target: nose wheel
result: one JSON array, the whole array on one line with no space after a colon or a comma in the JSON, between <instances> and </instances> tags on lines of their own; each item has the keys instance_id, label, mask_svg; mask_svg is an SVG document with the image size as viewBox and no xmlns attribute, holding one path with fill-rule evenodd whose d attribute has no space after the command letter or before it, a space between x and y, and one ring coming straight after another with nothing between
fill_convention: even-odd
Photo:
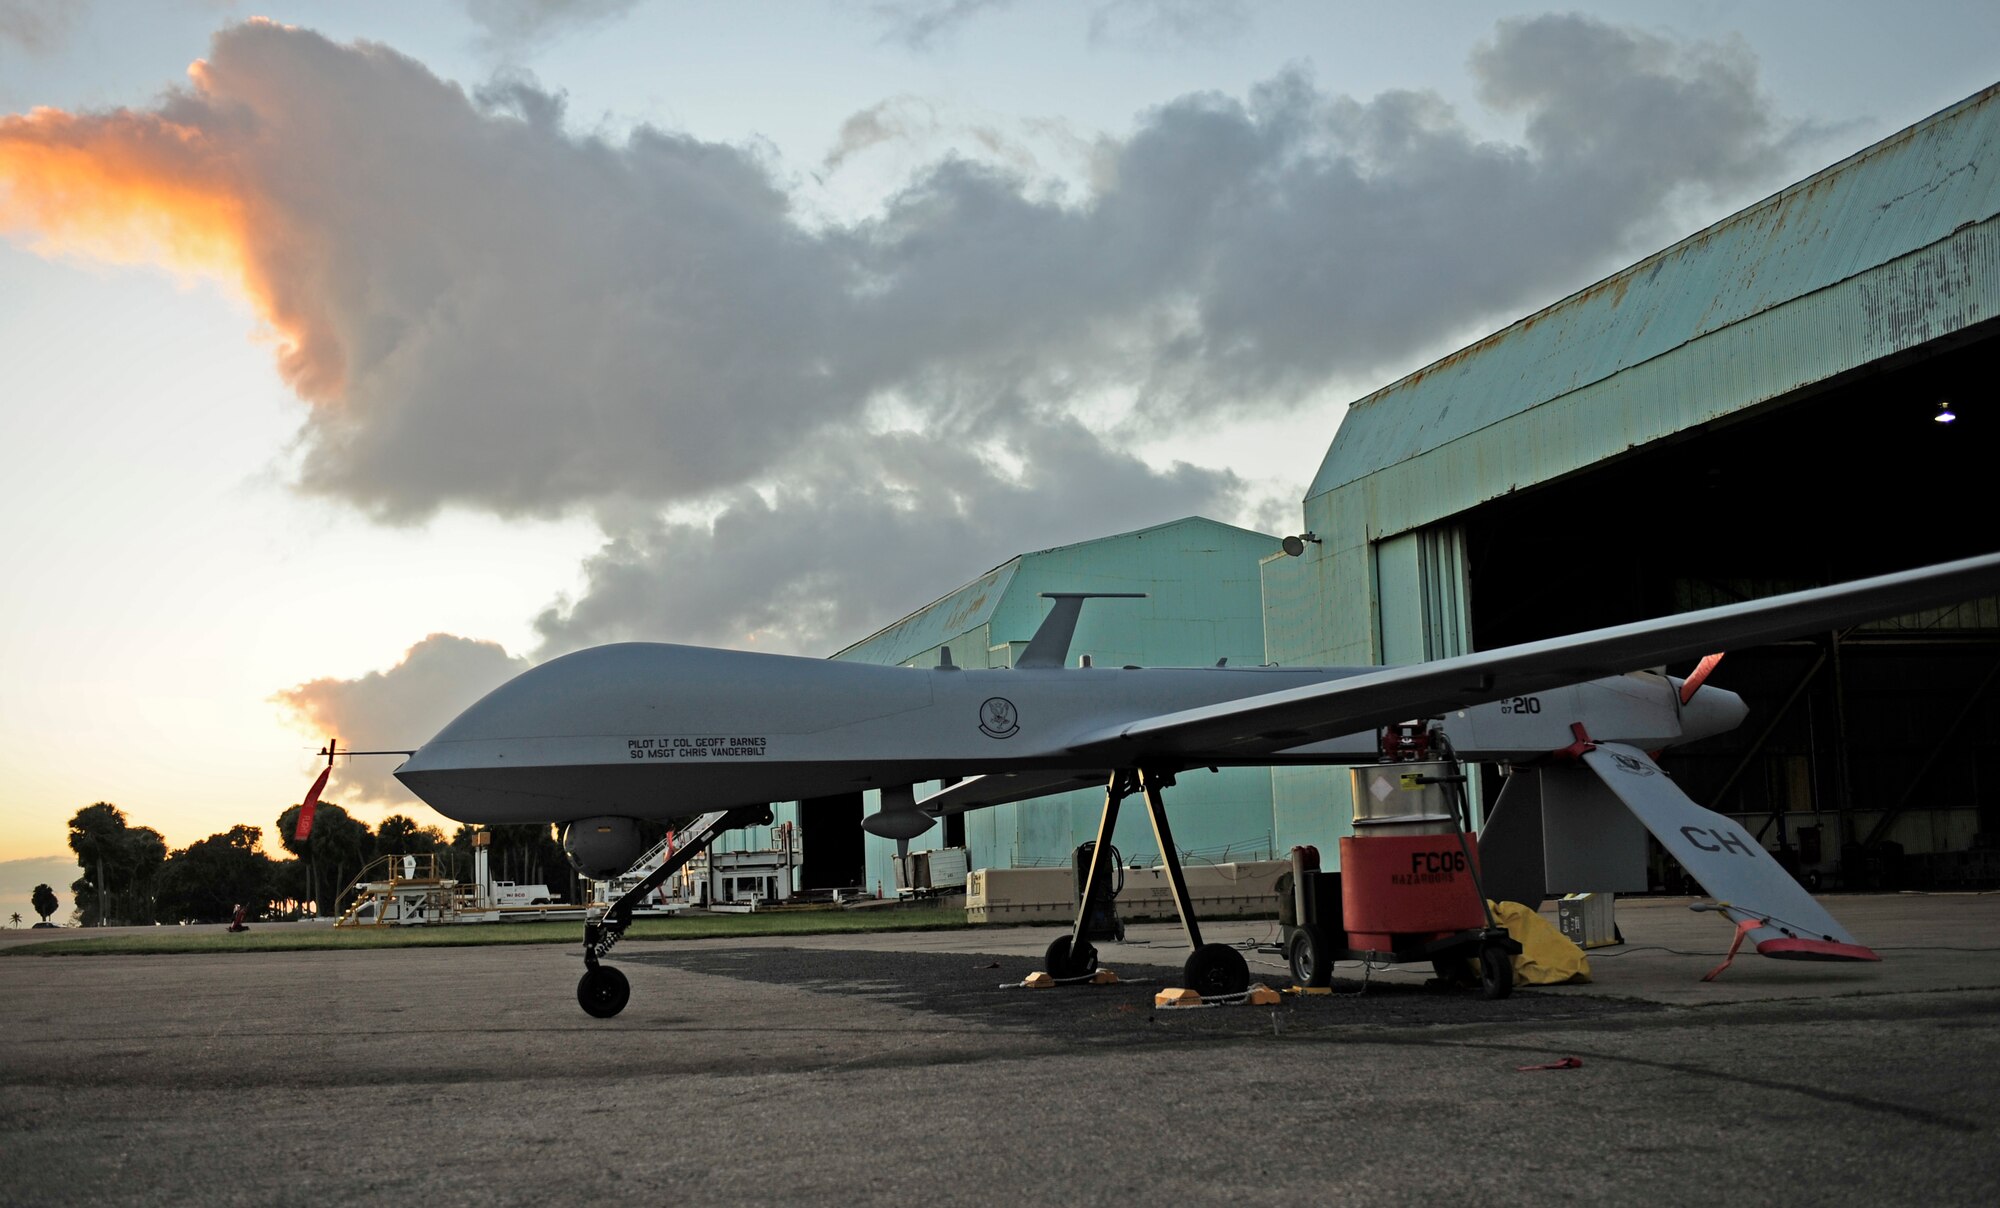
<instances>
[{"instance_id":1,"label":"nose wheel","mask_svg":"<svg viewBox=\"0 0 2000 1208\"><path fill-rule=\"evenodd\" d=\"M577 998L582 1009L594 1018L610 1018L620 1013L630 1000L630 984L620 970L599 964L619 941L632 921L634 910L660 885L729 830L744 826L769 824L771 816L768 806L751 806L702 814L681 832L679 845L600 914L587 918L584 928L583 953L586 969L577 986Z\"/></svg>"},{"instance_id":2,"label":"nose wheel","mask_svg":"<svg viewBox=\"0 0 2000 1208\"><path fill-rule=\"evenodd\" d=\"M629 982L622 972L612 966L598 965L586 969L578 983L577 992L578 1001L584 1011L595 1018L610 1018L620 1013L628 1003L630 996Z\"/></svg>"}]
</instances>

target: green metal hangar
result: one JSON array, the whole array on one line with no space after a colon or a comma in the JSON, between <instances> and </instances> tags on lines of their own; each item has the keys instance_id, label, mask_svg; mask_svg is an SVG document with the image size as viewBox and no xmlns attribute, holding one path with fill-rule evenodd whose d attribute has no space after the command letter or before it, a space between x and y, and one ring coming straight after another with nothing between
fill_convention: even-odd
<instances>
[{"instance_id":1,"label":"green metal hangar","mask_svg":"<svg viewBox=\"0 0 2000 1208\"><path fill-rule=\"evenodd\" d=\"M1321 539L1300 558L1264 562L1267 654L1278 663L1397 663L1454 654L2000 549L2000 85L1994 86L1352 405L1304 502L1305 525ZM1730 653L1714 678L1751 702L1751 720L1736 734L1683 750L1669 764L1693 799L1742 819L1766 844L1827 884L1961 884L1994 876L2000 819L2000 605L1990 599L1771 648ZM1345 774L1304 768L1273 775L1279 842L1328 842L1326 802L1345 799Z\"/></svg>"},{"instance_id":2,"label":"green metal hangar","mask_svg":"<svg viewBox=\"0 0 2000 1208\"><path fill-rule=\"evenodd\" d=\"M974 668L1011 667L1050 609L1042 592L1139 592L1148 598L1098 600L1086 604L1074 636L1071 662L1086 654L1099 666L1202 666L1224 659L1239 666L1265 663L1259 561L1279 548L1278 538L1195 516L1145 529L1021 555L831 657L844 660L918 667L938 666L948 646L953 664ZM966 846L971 868L1067 867L1074 847L1094 838L1104 794L1081 791L954 816L912 844L915 849ZM1274 843L1269 777L1260 768L1187 775L1175 791L1175 840L1189 852L1212 861L1270 858ZM865 835L859 821L880 806L875 792L800 802L795 808L805 842L804 883L808 887L895 886L894 843ZM1157 854L1144 813L1127 812L1112 841L1126 858Z\"/></svg>"}]
</instances>

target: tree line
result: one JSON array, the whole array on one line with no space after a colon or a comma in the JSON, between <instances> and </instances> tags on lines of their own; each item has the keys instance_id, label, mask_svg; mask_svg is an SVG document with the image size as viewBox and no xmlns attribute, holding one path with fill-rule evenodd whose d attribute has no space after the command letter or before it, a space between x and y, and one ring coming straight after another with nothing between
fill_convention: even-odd
<instances>
[{"instance_id":1,"label":"tree line","mask_svg":"<svg viewBox=\"0 0 2000 1208\"><path fill-rule=\"evenodd\" d=\"M344 890L368 865L381 856L437 855L442 876L471 881L473 827L461 825L449 839L438 829L397 813L373 828L334 803L320 802L308 841L295 840L298 806L288 807L274 822L283 856L266 852L261 827L240 824L179 849L170 850L158 830L131 824L123 810L109 802L96 802L79 810L69 823L69 844L84 874L70 886L75 898L71 921L89 926L226 921L239 903L251 919L339 915L353 900ZM493 879L545 884L576 902L583 891L549 825L493 826L489 858Z\"/></svg>"}]
</instances>

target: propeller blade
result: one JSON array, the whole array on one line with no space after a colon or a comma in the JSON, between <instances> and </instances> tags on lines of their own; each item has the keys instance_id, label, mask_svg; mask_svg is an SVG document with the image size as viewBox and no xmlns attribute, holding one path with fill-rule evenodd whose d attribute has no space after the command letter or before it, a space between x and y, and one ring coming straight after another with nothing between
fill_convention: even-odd
<instances>
[{"instance_id":1,"label":"propeller blade","mask_svg":"<svg viewBox=\"0 0 2000 1208\"><path fill-rule=\"evenodd\" d=\"M1682 684L1680 694L1680 701L1683 706L1687 703L1724 657L1726 652L1716 652L1703 657Z\"/></svg>"}]
</instances>

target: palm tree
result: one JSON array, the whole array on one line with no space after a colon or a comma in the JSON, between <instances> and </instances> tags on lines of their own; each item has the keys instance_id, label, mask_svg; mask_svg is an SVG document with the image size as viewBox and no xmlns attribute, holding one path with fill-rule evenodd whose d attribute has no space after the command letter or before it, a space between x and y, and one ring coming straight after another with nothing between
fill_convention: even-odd
<instances>
[{"instance_id":1,"label":"palm tree","mask_svg":"<svg viewBox=\"0 0 2000 1208\"><path fill-rule=\"evenodd\" d=\"M22 915L17 911L11 914L11 926L18 929L22 922Z\"/></svg>"}]
</instances>

